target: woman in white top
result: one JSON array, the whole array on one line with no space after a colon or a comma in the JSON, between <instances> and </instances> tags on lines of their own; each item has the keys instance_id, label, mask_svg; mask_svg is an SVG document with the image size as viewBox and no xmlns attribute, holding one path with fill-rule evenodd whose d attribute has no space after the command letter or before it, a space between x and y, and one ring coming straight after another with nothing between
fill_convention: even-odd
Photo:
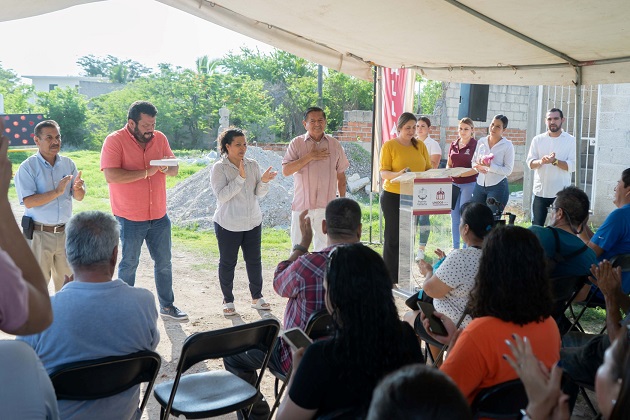
<instances>
[{"instance_id":1,"label":"woman in white top","mask_svg":"<svg viewBox=\"0 0 630 420\"><path fill-rule=\"evenodd\" d=\"M237 314L234 306L233 285L234 274L239 248L242 249L249 281L249 287L252 299L251 306L256 309L270 310L270 306L262 297L261 231L262 215L258 201L268 193L268 183L278 174L270 167L261 175L258 163L254 160L246 158L247 142L244 132L237 128L230 128L219 135L218 141L221 158L212 166L211 185L217 200L217 207L213 218L220 256L218 274L223 297L223 315L230 316Z\"/></svg>"},{"instance_id":2,"label":"woman in white top","mask_svg":"<svg viewBox=\"0 0 630 420\"><path fill-rule=\"evenodd\" d=\"M481 246L485 237L492 228L494 219L491 211L487 206L477 203L468 202L463 205L461 212L460 234L467 247L462 249L455 249L446 256L444 252L438 249L435 254L445 259L434 272L432 266L424 260L419 261L420 272L426 277L423 286L423 292L433 299L433 304L437 312L449 314L449 318L457 322L462 315L467 305L470 293L475 283L475 277L477 273L482 252ZM427 336L419 316L419 311L405 313L404 320L413 325L417 334L422 338ZM466 316L461 325L466 326L471 320L470 316ZM432 353L435 357L440 349L431 346Z\"/></svg>"},{"instance_id":3,"label":"woman in white top","mask_svg":"<svg viewBox=\"0 0 630 420\"><path fill-rule=\"evenodd\" d=\"M416 136L418 140L423 142L427 148L429 155L432 168L434 169L438 168L442 155L442 151L438 142L429 136L429 129L431 126L430 118L423 116L418 119L416 126ZM429 215L421 215L417 217L417 224L419 227L419 241L416 261L423 259L426 246L430 233L430 222Z\"/></svg>"},{"instance_id":4,"label":"woman in white top","mask_svg":"<svg viewBox=\"0 0 630 420\"><path fill-rule=\"evenodd\" d=\"M494 117L489 128L489 136L479 139L473 159L473 168L479 173L471 201L486 204L488 198L493 198L500 204L500 208L494 205L489 206L493 212L502 211L509 198L509 188L507 178L513 171L515 154L512 142L503 137L508 125L508 118L500 114Z\"/></svg>"}]
</instances>

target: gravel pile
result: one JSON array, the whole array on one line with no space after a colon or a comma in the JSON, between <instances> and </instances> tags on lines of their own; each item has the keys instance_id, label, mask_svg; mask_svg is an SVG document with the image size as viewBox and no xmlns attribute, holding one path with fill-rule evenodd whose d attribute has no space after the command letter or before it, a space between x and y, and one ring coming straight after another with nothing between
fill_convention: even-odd
<instances>
[{"instance_id":1,"label":"gravel pile","mask_svg":"<svg viewBox=\"0 0 630 420\"><path fill-rule=\"evenodd\" d=\"M191 227L206 230L213 230L212 218L216 209L216 198L211 187L211 171L213 160L208 160L208 166L167 191L167 203L169 215L173 222L179 226ZM272 227L282 229L290 229L291 211L291 204L293 196L293 176L283 177L281 169L282 156L272 151L266 151L258 147L249 146L246 157L257 161L262 171L271 166L278 172L277 177L271 182L268 194L259 201L263 215L263 227ZM361 177L370 175L370 154L358 145L350 144L344 146L351 164L348 174L358 173Z\"/></svg>"}]
</instances>

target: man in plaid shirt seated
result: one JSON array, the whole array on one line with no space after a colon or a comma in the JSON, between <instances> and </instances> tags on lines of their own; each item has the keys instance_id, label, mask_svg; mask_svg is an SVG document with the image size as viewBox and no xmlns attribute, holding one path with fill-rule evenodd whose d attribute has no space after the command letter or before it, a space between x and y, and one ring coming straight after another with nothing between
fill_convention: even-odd
<instances>
[{"instance_id":1,"label":"man in plaid shirt seated","mask_svg":"<svg viewBox=\"0 0 630 420\"><path fill-rule=\"evenodd\" d=\"M313 233L306 210L300 214L300 227L302 238L299 244L293 247L293 251L288 260L280 262L275 270L273 283L275 291L281 296L288 298L284 316L284 330L296 327L304 329L310 316L325 307L323 282L329 254L338 245L357 243L361 237L361 209L357 202L348 198L337 198L328 204L325 211L325 218L322 222L322 228L327 237L327 247L320 251L308 253L308 249L311 244ZM223 359L226 369L253 384L256 379L256 370L262 365L263 353L257 349ZM269 369L284 373L288 372L291 366L292 356L289 346L282 339L277 341L268 365ZM267 418L270 412L269 405L260 394L259 399L254 405L250 418Z\"/></svg>"}]
</instances>

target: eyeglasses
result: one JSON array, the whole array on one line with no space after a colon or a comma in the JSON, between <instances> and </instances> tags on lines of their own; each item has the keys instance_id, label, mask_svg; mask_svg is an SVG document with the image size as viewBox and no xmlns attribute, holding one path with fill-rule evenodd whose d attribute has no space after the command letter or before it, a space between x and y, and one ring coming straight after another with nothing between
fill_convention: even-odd
<instances>
[{"instance_id":1,"label":"eyeglasses","mask_svg":"<svg viewBox=\"0 0 630 420\"><path fill-rule=\"evenodd\" d=\"M547 208L548 212L549 213L553 212L551 211L563 210L564 213L564 209L560 208L562 207L553 206L553 205Z\"/></svg>"}]
</instances>

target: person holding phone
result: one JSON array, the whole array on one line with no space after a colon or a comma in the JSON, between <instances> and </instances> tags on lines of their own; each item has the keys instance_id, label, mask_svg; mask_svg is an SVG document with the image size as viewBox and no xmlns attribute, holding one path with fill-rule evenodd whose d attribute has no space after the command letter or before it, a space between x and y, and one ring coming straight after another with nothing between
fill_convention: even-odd
<instances>
[{"instance_id":1,"label":"person holding phone","mask_svg":"<svg viewBox=\"0 0 630 420\"><path fill-rule=\"evenodd\" d=\"M215 231L219 248L219 280L223 298L223 315L228 316L238 315L234 305L233 285L234 275L239 249L242 249L248 275L252 309L270 310L270 305L264 301L262 294L262 273L261 250L262 215L258 200L267 194L269 187L268 183L276 177L277 173L270 165L262 175L257 161L245 157L247 142L244 132L238 128L230 128L219 134L218 141L221 157L212 167L211 182L212 189L217 198L217 206L213 218Z\"/></svg>"},{"instance_id":2,"label":"person holding phone","mask_svg":"<svg viewBox=\"0 0 630 420\"><path fill-rule=\"evenodd\" d=\"M386 142L381 149L380 158L380 174L383 181L383 191L380 198L380 202L385 222L383 253L383 258L394 286L398 283L399 245L400 184L392 182L393 179L408 171L421 172L432 169L431 160L426 145L415 138L417 119L413 113L405 112L399 118L397 122L397 137Z\"/></svg>"},{"instance_id":3,"label":"person holding phone","mask_svg":"<svg viewBox=\"0 0 630 420\"><path fill-rule=\"evenodd\" d=\"M391 282L383 260L375 251L361 244L339 245L330 255L324 283L326 291L326 306L335 321L333 338L316 342L295 352L293 359L294 372L288 384L288 393L283 400L276 419L310 419L346 408L350 412L365 415L370 404L372 393L378 382L387 374L405 365L424 362L420 348L412 329L406 324L400 321L391 291Z\"/></svg>"},{"instance_id":4,"label":"person holding phone","mask_svg":"<svg viewBox=\"0 0 630 420\"><path fill-rule=\"evenodd\" d=\"M82 201L86 193L84 181L73 160L59 154L62 144L59 124L53 120L46 120L37 124L34 130L34 140L39 151L22 162L15 176L15 185L20 203L25 206L24 218L31 221L22 224L32 226L32 231L29 232L30 246L48 283L52 277L56 293L63 287L65 278L73 273L67 261L65 249L65 225L72 215L72 200Z\"/></svg>"},{"instance_id":5,"label":"person holding phone","mask_svg":"<svg viewBox=\"0 0 630 420\"><path fill-rule=\"evenodd\" d=\"M433 304L438 312L445 314L456 322L460 319L468 302L470 293L475 283L475 276L479 267L479 263L482 253L481 248L484 239L491 229L494 221L491 210L483 204L469 202L462 205L462 220L459 233L467 247L463 249L455 249L447 255L442 264L433 273L433 267L422 259L418 264L421 272L425 277L423 288L424 293L433 298ZM413 326L419 337L426 339L427 335L419 316L418 310L404 314L404 319ZM430 349L435 358L441 349L431 345ZM460 326L465 327L471 320L470 316L466 316ZM439 249L435 252L442 258L444 253Z\"/></svg>"},{"instance_id":6,"label":"person holding phone","mask_svg":"<svg viewBox=\"0 0 630 420\"><path fill-rule=\"evenodd\" d=\"M484 242L475 284L470 295L470 308L473 319L465 329L457 329L452 319L440 312L435 313L443 322L448 332L447 336L432 335L428 319L422 315L423 326L432 337L443 344L450 344L449 354L440 369L452 378L471 404L479 390L518 378L516 373L502 356L510 351L506 343L515 334L529 337L534 352L548 369L560 359L560 336L557 325L551 315L553 303L550 283L545 268L544 252L536 236L527 229L513 225L497 227L491 230Z\"/></svg>"}]
</instances>

